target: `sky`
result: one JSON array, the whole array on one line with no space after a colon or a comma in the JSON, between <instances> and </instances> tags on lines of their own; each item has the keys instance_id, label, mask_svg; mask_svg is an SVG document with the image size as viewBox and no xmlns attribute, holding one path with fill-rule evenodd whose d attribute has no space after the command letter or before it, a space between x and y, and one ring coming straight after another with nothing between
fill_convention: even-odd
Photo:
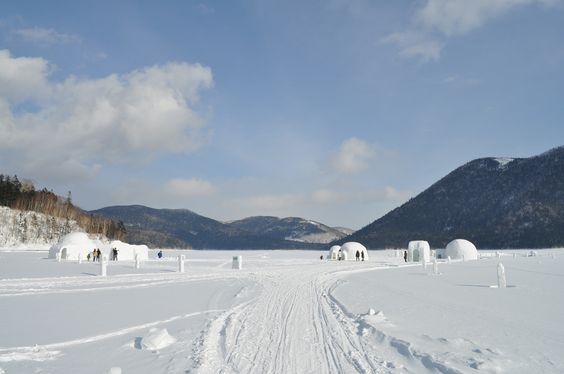
<instances>
[{"instance_id":1,"label":"sky","mask_svg":"<svg viewBox=\"0 0 564 374\"><path fill-rule=\"evenodd\" d=\"M182 208L222 221L257 215L296 216L357 230L410 199L464 163L480 157L529 157L564 144L564 0L426 0L372 1L368 0L112 1L7 1L0 2L0 172L32 180L38 188L48 187L64 197L71 190L73 202L88 211L112 205L140 204L156 208Z\"/></svg>"}]
</instances>

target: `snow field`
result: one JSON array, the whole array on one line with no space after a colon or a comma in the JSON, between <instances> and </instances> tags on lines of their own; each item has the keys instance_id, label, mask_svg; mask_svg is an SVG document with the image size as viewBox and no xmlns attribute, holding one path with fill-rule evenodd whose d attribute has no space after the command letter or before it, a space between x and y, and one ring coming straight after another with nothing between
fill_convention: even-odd
<instances>
[{"instance_id":1,"label":"snow field","mask_svg":"<svg viewBox=\"0 0 564 374\"><path fill-rule=\"evenodd\" d=\"M496 253L477 261L439 263L439 275L434 275L431 266L424 270L419 263L406 264L391 251L370 251L370 262L319 261L320 251L165 251L165 259L146 261L141 269L134 269L134 262L110 263L107 278L96 276L99 264L47 261L45 253L0 252L0 373L72 373L81 367L81 373L108 373L112 367L128 373L374 373L564 372L564 360L559 352L564 351L564 293L558 282L564 277L564 250L547 250L529 258L526 251L503 252L498 260ZM505 265L508 289L496 289L498 261ZM231 269L233 255L243 255L243 270ZM186 273L178 273L178 253L186 254Z\"/></svg>"}]
</instances>

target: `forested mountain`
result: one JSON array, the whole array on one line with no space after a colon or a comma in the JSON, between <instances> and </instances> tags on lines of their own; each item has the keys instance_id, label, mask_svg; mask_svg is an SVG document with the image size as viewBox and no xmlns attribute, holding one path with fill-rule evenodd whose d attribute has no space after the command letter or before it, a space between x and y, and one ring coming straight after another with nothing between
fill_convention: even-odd
<instances>
[{"instance_id":1,"label":"forested mountain","mask_svg":"<svg viewBox=\"0 0 564 374\"><path fill-rule=\"evenodd\" d=\"M21 212L31 212L44 214L53 227L60 227L60 229L53 229L49 235L61 236L73 230L80 229L92 234L99 234L111 239L124 239L126 234L123 224L115 222L110 219L92 215L73 205L70 192L65 199L46 189L36 190L34 184L28 181L20 181L17 176L7 176L0 173L0 205ZM30 222L25 221L26 226L30 229L42 232L40 228L30 226L34 221L33 217L41 217L37 222L44 220L43 216L31 215L20 215L31 218ZM4 210L5 224L9 219L5 217L12 217L13 213ZM4 226L5 233L10 232ZM63 219L64 224L57 223ZM21 224L25 222L22 217ZM53 220L47 218L52 216Z\"/></svg>"},{"instance_id":2,"label":"forested mountain","mask_svg":"<svg viewBox=\"0 0 564 374\"><path fill-rule=\"evenodd\" d=\"M255 216L240 220L229 222L230 226L234 227L257 234L265 235L273 238L300 241L314 243L327 243L341 238L351 233L352 230L333 228L318 222L296 217L281 218L269 216Z\"/></svg>"},{"instance_id":3,"label":"forested mountain","mask_svg":"<svg viewBox=\"0 0 564 374\"><path fill-rule=\"evenodd\" d=\"M155 209L138 205L131 206L114 206L92 211L89 213L110 218L124 222L128 235L128 241L132 243L142 243L154 247L168 247L206 249L281 249L304 248L317 248L319 245L264 235L259 232L251 232L230 224L217 221L197 214L189 210L183 209Z\"/></svg>"},{"instance_id":4,"label":"forested mountain","mask_svg":"<svg viewBox=\"0 0 564 374\"><path fill-rule=\"evenodd\" d=\"M353 240L358 241L371 248L384 248L405 247L410 240L420 239L429 241L432 247L444 247L451 239L464 238L475 243L478 248L536 248L564 246L564 147L560 147L530 158L483 158L472 161L458 168L406 203L360 230L338 242Z\"/></svg>"}]
</instances>

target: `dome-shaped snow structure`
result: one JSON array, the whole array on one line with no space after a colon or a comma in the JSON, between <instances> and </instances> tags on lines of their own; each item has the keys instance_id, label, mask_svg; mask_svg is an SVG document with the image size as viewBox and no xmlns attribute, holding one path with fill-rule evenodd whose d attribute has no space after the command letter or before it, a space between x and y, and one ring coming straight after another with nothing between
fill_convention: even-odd
<instances>
[{"instance_id":1,"label":"dome-shaped snow structure","mask_svg":"<svg viewBox=\"0 0 564 374\"><path fill-rule=\"evenodd\" d=\"M419 241L410 241L408 245L408 261L415 262L420 262L423 258L425 262L430 262L430 247L428 241L417 240Z\"/></svg>"},{"instance_id":2,"label":"dome-shaped snow structure","mask_svg":"<svg viewBox=\"0 0 564 374\"><path fill-rule=\"evenodd\" d=\"M115 240L110 243L110 254L113 248L118 249L118 255L117 260L135 260L136 255L139 260L148 260L148 247L145 245L133 245L119 241L120 240Z\"/></svg>"},{"instance_id":3,"label":"dome-shaped snow structure","mask_svg":"<svg viewBox=\"0 0 564 374\"><path fill-rule=\"evenodd\" d=\"M90 239L86 233L82 232L73 232L64 236L55 244L49 249L49 258L56 258L57 254L60 253L60 258L66 260L78 260L79 254L81 255L82 259L86 259L88 253L92 252L97 245L94 241Z\"/></svg>"},{"instance_id":4,"label":"dome-shaped snow structure","mask_svg":"<svg viewBox=\"0 0 564 374\"><path fill-rule=\"evenodd\" d=\"M337 260L338 258L338 253L341 248L341 246L335 245L331 247L329 251L329 255L328 258L332 260Z\"/></svg>"},{"instance_id":5,"label":"dome-shaped snow structure","mask_svg":"<svg viewBox=\"0 0 564 374\"><path fill-rule=\"evenodd\" d=\"M368 254L367 250L365 246L357 242L348 242L344 244L343 244L340 249L344 260L353 260L355 259L356 251L358 250L361 254L364 253L364 259L368 261Z\"/></svg>"},{"instance_id":6,"label":"dome-shaped snow structure","mask_svg":"<svg viewBox=\"0 0 564 374\"><path fill-rule=\"evenodd\" d=\"M476 260L478 259L478 253L476 248L473 243L467 240L463 239L456 239L447 244L445 251L445 256L453 259Z\"/></svg>"}]
</instances>

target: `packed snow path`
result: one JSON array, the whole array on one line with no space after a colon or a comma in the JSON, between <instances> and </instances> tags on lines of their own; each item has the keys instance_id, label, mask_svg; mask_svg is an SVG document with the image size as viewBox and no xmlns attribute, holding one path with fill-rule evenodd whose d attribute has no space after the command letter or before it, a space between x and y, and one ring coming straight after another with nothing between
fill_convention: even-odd
<instances>
[{"instance_id":1,"label":"packed snow path","mask_svg":"<svg viewBox=\"0 0 564 374\"><path fill-rule=\"evenodd\" d=\"M317 266L301 267L264 273L261 281L262 291L259 296L224 313L212 322L205 334L200 345L196 347L196 357L200 364L199 372L204 373L367 373L387 372L387 362L366 350L361 336L357 334L357 327L344 316L341 309L328 293L336 284L339 274L374 269L374 265L359 268L359 264L349 265L329 263L330 271ZM337 268L332 265L344 265Z\"/></svg>"}]
</instances>

